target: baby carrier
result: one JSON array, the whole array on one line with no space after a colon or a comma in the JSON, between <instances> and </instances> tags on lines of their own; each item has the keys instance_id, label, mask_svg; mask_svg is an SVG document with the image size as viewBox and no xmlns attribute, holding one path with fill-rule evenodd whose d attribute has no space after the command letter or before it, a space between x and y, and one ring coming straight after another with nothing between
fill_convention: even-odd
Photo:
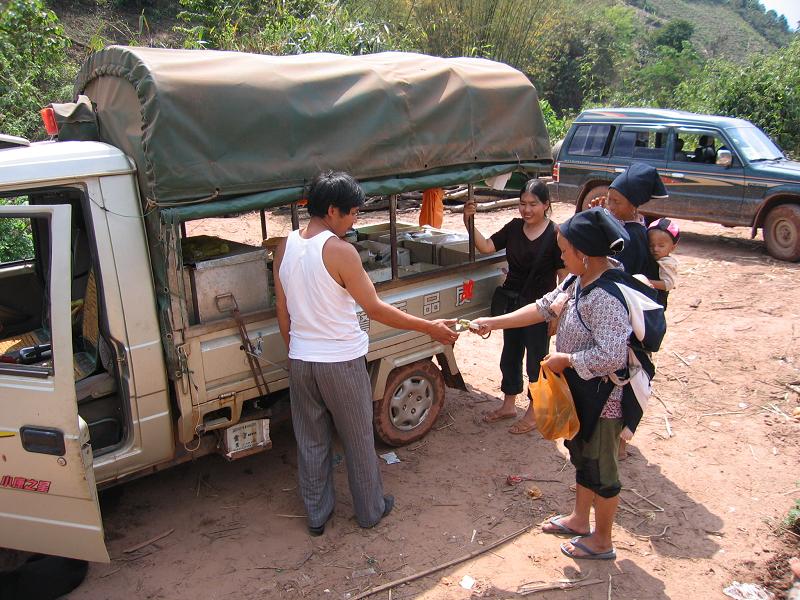
<instances>
[{"instance_id":1,"label":"baby carrier","mask_svg":"<svg viewBox=\"0 0 800 600\"><path fill-rule=\"evenodd\" d=\"M576 289L575 305L577 314L583 325L590 330L580 317L580 300L594 288L599 287L619 300L626 309L632 329L628 342L628 365L609 376L608 381L596 384L607 389L609 395L614 384L623 386L622 401L623 422L630 434L634 432L647 406L651 392L651 381L655 374L655 368L650 355L660 349L666 330L665 308L657 302L657 291L621 269L609 269L596 280L584 288ZM602 408L594 405L586 416L590 427L584 428L584 419L581 419L582 430L580 434L585 440L590 437ZM574 373L566 375L571 387L584 388L590 393L587 384ZM562 289L567 289L576 280L575 276L570 276L562 285ZM576 401L576 408L581 412Z\"/></svg>"}]
</instances>

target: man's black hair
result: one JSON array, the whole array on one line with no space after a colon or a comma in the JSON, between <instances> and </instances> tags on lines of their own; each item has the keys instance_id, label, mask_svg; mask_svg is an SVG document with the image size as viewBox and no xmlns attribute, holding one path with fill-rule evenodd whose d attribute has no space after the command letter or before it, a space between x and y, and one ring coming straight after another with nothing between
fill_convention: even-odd
<instances>
[{"instance_id":1,"label":"man's black hair","mask_svg":"<svg viewBox=\"0 0 800 600\"><path fill-rule=\"evenodd\" d=\"M362 206L365 201L365 194L355 178L345 172L325 171L318 174L312 181L309 187L307 209L310 215L314 216L323 217L327 214L329 206L337 208L342 216L349 213L351 209Z\"/></svg>"}]
</instances>

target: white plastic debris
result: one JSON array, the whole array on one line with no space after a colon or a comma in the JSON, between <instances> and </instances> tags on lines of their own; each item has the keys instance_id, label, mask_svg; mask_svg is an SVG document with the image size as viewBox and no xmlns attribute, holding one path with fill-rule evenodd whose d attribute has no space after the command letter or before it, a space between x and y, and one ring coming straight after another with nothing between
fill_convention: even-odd
<instances>
[{"instance_id":1,"label":"white plastic debris","mask_svg":"<svg viewBox=\"0 0 800 600\"><path fill-rule=\"evenodd\" d=\"M459 583L460 586L465 589L470 590L474 587L475 581L472 577L468 575L464 575Z\"/></svg>"},{"instance_id":2,"label":"white plastic debris","mask_svg":"<svg viewBox=\"0 0 800 600\"><path fill-rule=\"evenodd\" d=\"M393 464L401 462L395 451L392 451L379 456L388 464Z\"/></svg>"},{"instance_id":3,"label":"white plastic debris","mask_svg":"<svg viewBox=\"0 0 800 600\"><path fill-rule=\"evenodd\" d=\"M732 585L724 589L723 593L727 596L736 600L772 600L775 595L757 584L745 583L740 583L734 580Z\"/></svg>"}]
</instances>

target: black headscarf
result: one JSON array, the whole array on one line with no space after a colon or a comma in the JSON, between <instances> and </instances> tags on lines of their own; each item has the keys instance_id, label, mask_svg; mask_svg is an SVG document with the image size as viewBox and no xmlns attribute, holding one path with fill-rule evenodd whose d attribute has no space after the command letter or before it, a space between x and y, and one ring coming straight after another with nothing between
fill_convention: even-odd
<instances>
[{"instance_id":1,"label":"black headscarf","mask_svg":"<svg viewBox=\"0 0 800 600\"><path fill-rule=\"evenodd\" d=\"M609 256L621 251L630 238L621 223L605 208L596 207L573 215L559 226L559 233L563 236L577 249L588 256Z\"/></svg>"},{"instance_id":2,"label":"black headscarf","mask_svg":"<svg viewBox=\"0 0 800 600\"><path fill-rule=\"evenodd\" d=\"M610 185L610 189L615 189L620 193L632 204L637 207L655 198L668 198L668 193L656 169L648 164L639 162L631 164L627 170L619 174Z\"/></svg>"}]
</instances>

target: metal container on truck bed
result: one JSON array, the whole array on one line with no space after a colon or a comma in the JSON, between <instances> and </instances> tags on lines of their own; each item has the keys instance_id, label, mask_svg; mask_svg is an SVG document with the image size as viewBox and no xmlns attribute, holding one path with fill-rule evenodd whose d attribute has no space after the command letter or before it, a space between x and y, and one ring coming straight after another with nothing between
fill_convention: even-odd
<instances>
[{"instance_id":1,"label":"metal container on truck bed","mask_svg":"<svg viewBox=\"0 0 800 600\"><path fill-rule=\"evenodd\" d=\"M218 245L229 251L210 258L188 262L184 266L184 283L187 293L187 309L193 324L203 323L230 316L231 302L229 297L234 296L238 309L243 313L253 312L271 307L268 271L268 253L266 249L217 238Z\"/></svg>"}]
</instances>

